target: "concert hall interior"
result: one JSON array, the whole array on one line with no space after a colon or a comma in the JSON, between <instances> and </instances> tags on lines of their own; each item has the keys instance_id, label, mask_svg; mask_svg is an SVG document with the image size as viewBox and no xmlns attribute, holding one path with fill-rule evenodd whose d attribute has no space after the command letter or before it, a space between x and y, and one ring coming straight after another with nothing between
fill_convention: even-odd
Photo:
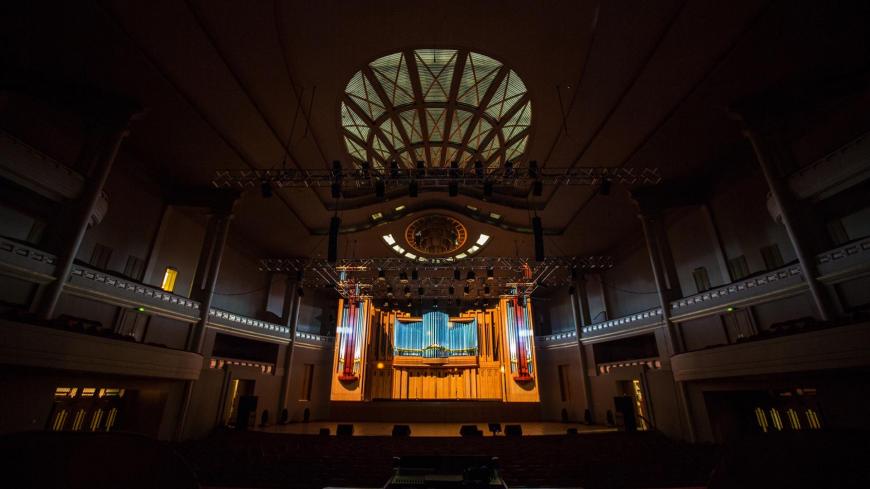
<instances>
[{"instance_id":1,"label":"concert hall interior","mask_svg":"<svg viewBox=\"0 0 870 489\"><path fill-rule=\"evenodd\" d=\"M870 487L870 471L861 456L870 419L870 3L764 0L554 1L415 1L190 0L7 2L0 17L0 393L0 456L10 468L0 472L3 487L633 487Z\"/></svg>"}]
</instances>

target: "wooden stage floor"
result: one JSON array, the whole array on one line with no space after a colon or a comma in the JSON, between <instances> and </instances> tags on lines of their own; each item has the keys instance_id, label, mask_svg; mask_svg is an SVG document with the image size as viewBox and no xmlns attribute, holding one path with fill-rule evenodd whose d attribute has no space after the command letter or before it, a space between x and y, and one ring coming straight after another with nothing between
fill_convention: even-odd
<instances>
[{"instance_id":1,"label":"wooden stage floor","mask_svg":"<svg viewBox=\"0 0 870 489\"><path fill-rule=\"evenodd\" d=\"M467 424L475 424L484 432L484 436L493 436L488 430L487 423L395 423L373 422L349 422L341 421L340 424L354 424L354 436L391 436L393 424L408 424L411 429L411 436L418 437L458 437L461 426ZM615 428L599 425L589 425L574 423L544 422L512 422L506 424L521 424L524 436L551 435L564 435L569 428L576 428L579 433L614 432ZM337 422L323 421L313 421L306 423L293 423L285 425L275 425L255 430L273 433L302 434L318 434L321 428L329 428L331 436L335 434ZM496 436L504 436L503 433Z\"/></svg>"}]
</instances>

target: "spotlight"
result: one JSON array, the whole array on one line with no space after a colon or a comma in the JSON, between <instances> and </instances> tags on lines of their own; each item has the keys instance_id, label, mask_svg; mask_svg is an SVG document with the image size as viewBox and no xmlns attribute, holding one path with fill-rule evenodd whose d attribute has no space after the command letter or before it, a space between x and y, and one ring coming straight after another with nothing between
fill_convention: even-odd
<instances>
[{"instance_id":1,"label":"spotlight","mask_svg":"<svg viewBox=\"0 0 870 489\"><path fill-rule=\"evenodd\" d=\"M425 291L423 287L418 287L418 295L423 296Z\"/></svg>"},{"instance_id":2,"label":"spotlight","mask_svg":"<svg viewBox=\"0 0 870 489\"><path fill-rule=\"evenodd\" d=\"M366 179L368 179L370 175L370 163L367 161L365 161L361 163L361 176Z\"/></svg>"},{"instance_id":3,"label":"spotlight","mask_svg":"<svg viewBox=\"0 0 870 489\"><path fill-rule=\"evenodd\" d=\"M381 281L385 281L385 271L382 269L378 269L378 280Z\"/></svg>"},{"instance_id":4,"label":"spotlight","mask_svg":"<svg viewBox=\"0 0 870 489\"><path fill-rule=\"evenodd\" d=\"M504 173L505 177L512 177L514 174L514 167L513 169L514 163L511 161L506 161L505 164L505 168Z\"/></svg>"},{"instance_id":5,"label":"spotlight","mask_svg":"<svg viewBox=\"0 0 870 489\"><path fill-rule=\"evenodd\" d=\"M474 164L475 174L477 178L483 178L484 174L483 164L480 160L476 160Z\"/></svg>"},{"instance_id":6,"label":"spotlight","mask_svg":"<svg viewBox=\"0 0 870 489\"><path fill-rule=\"evenodd\" d=\"M529 162L528 170L528 174L529 178L533 179L537 179L539 175L539 168L537 160L533 160Z\"/></svg>"},{"instance_id":7,"label":"spotlight","mask_svg":"<svg viewBox=\"0 0 870 489\"><path fill-rule=\"evenodd\" d=\"M433 304L433 308L438 308L438 299L433 299L432 306Z\"/></svg>"},{"instance_id":8,"label":"spotlight","mask_svg":"<svg viewBox=\"0 0 870 489\"><path fill-rule=\"evenodd\" d=\"M260 189L262 198L269 198L273 196L273 191L270 182L264 180L261 184Z\"/></svg>"},{"instance_id":9,"label":"spotlight","mask_svg":"<svg viewBox=\"0 0 870 489\"><path fill-rule=\"evenodd\" d=\"M459 174L459 162L455 160L451 162L450 167L449 176L453 179L458 178Z\"/></svg>"},{"instance_id":10,"label":"spotlight","mask_svg":"<svg viewBox=\"0 0 870 489\"><path fill-rule=\"evenodd\" d=\"M385 309L389 307L389 301L385 301L383 305L383 309L384 307Z\"/></svg>"},{"instance_id":11,"label":"spotlight","mask_svg":"<svg viewBox=\"0 0 870 489\"><path fill-rule=\"evenodd\" d=\"M409 184L409 197L414 198L418 197L418 184L416 180L412 180Z\"/></svg>"},{"instance_id":12,"label":"spotlight","mask_svg":"<svg viewBox=\"0 0 870 489\"><path fill-rule=\"evenodd\" d=\"M488 198L492 196L493 194L493 182L488 180L484 182L483 188L483 192L484 198Z\"/></svg>"},{"instance_id":13,"label":"spotlight","mask_svg":"<svg viewBox=\"0 0 870 489\"><path fill-rule=\"evenodd\" d=\"M405 271L401 271L399 276L401 284L402 283L407 283L408 281L407 273Z\"/></svg>"},{"instance_id":14,"label":"spotlight","mask_svg":"<svg viewBox=\"0 0 870 489\"><path fill-rule=\"evenodd\" d=\"M471 269L469 269L466 275L466 281L471 282L473 282L476 278L475 272Z\"/></svg>"},{"instance_id":15,"label":"spotlight","mask_svg":"<svg viewBox=\"0 0 870 489\"><path fill-rule=\"evenodd\" d=\"M486 279L487 281L491 281L494 280L494 269L491 265L487 270L486 275Z\"/></svg>"},{"instance_id":16,"label":"spotlight","mask_svg":"<svg viewBox=\"0 0 870 489\"><path fill-rule=\"evenodd\" d=\"M409 300L406 307L408 308L412 308L413 306L412 302Z\"/></svg>"},{"instance_id":17,"label":"spotlight","mask_svg":"<svg viewBox=\"0 0 870 489\"><path fill-rule=\"evenodd\" d=\"M461 273L459 269L458 268L454 268L453 273L454 280L460 280L461 276Z\"/></svg>"},{"instance_id":18,"label":"spotlight","mask_svg":"<svg viewBox=\"0 0 870 489\"><path fill-rule=\"evenodd\" d=\"M608 196L610 192L611 187L611 183L610 179L604 178L606 179L603 179L599 188L599 195L604 196Z\"/></svg>"},{"instance_id":19,"label":"spotlight","mask_svg":"<svg viewBox=\"0 0 870 489\"><path fill-rule=\"evenodd\" d=\"M452 285L448 287L448 291L449 295L454 295L455 291L454 287Z\"/></svg>"},{"instance_id":20,"label":"spotlight","mask_svg":"<svg viewBox=\"0 0 870 489\"><path fill-rule=\"evenodd\" d=\"M388 285L387 288L387 295L388 297L392 297L393 295L393 289L391 285Z\"/></svg>"},{"instance_id":21,"label":"spotlight","mask_svg":"<svg viewBox=\"0 0 870 489\"><path fill-rule=\"evenodd\" d=\"M342 166L341 162L337 160L333 160L332 164L333 176L335 179L339 180L343 177Z\"/></svg>"},{"instance_id":22,"label":"spotlight","mask_svg":"<svg viewBox=\"0 0 870 489\"><path fill-rule=\"evenodd\" d=\"M390 165L390 174L391 178L396 179L399 177L399 165L397 161L393 160Z\"/></svg>"},{"instance_id":23,"label":"spotlight","mask_svg":"<svg viewBox=\"0 0 870 489\"><path fill-rule=\"evenodd\" d=\"M463 288L463 292L467 297L468 293L469 295L470 289L469 285L465 285Z\"/></svg>"},{"instance_id":24,"label":"spotlight","mask_svg":"<svg viewBox=\"0 0 870 489\"><path fill-rule=\"evenodd\" d=\"M378 179L375 183L375 189L376 197L382 200L385 196L385 184L382 180Z\"/></svg>"},{"instance_id":25,"label":"spotlight","mask_svg":"<svg viewBox=\"0 0 870 489\"><path fill-rule=\"evenodd\" d=\"M404 296L407 297L405 298L410 297L410 287L406 286L404 288Z\"/></svg>"},{"instance_id":26,"label":"spotlight","mask_svg":"<svg viewBox=\"0 0 870 489\"><path fill-rule=\"evenodd\" d=\"M458 183L456 182L450 182L448 185L448 195L451 197L456 197L458 194Z\"/></svg>"},{"instance_id":27,"label":"spotlight","mask_svg":"<svg viewBox=\"0 0 870 489\"><path fill-rule=\"evenodd\" d=\"M418 280L419 276L418 271L415 267L413 270L412 268L411 276L412 280Z\"/></svg>"},{"instance_id":28,"label":"spotlight","mask_svg":"<svg viewBox=\"0 0 870 489\"><path fill-rule=\"evenodd\" d=\"M423 177L425 173L424 162L421 160L417 160L416 163L417 173L417 177L419 178Z\"/></svg>"},{"instance_id":29,"label":"spotlight","mask_svg":"<svg viewBox=\"0 0 870 489\"><path fill-rule=\"evenodd\" d=\"M532 191L532 195L536 197L540 197L542 195L543 189L543 184L540 180L536 180L533 182Z\"/></svg>"},{"instance_id":30,"label":"spotlight","mask_svg":"<svg viewBox=\"0 0 870 489\"><path fill-rule=\"evenodd\" d=\"M490 289L489 285L485 285L484 288L484 293L485 295L489 295L490 293Z\"/></svg>"}]
</instances>

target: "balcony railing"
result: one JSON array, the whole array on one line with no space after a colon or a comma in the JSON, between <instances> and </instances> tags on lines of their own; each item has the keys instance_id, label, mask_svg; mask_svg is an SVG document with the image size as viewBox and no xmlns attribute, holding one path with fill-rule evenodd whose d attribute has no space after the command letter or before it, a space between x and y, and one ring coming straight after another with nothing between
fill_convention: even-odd
<instances>
[{"instance_id":1,"label":"balcony railing","mask_svg":"<svg viewBox=\"0 0 870 489\"><path fill-rule=\"evenodd\" d=\"M729 284L670 302L672 320L677 322L721 313L732 307L739 307L762 303L806 292L806 286L800 265L795 263L770 271L757 274ZM817 259L821 282L833 284L870 272L870 238L864 238L818 254ZM593 341L610 336L641 332L661 325L661 308L654 308L649 310L585 326L581 329L581 339ZM577 342L576 332L571 331L536 337L536 343L541 346L564 344Z\"/></svg>"}]
</instances>

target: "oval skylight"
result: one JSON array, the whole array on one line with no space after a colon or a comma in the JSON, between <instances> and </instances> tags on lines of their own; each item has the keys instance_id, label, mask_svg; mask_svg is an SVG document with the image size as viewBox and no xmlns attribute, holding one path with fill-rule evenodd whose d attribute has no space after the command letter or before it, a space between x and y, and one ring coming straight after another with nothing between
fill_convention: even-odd
<instances>
[{"instance_id":1,"label":"oval skylight","mask_svg":"<svg viewBox=\"0 0 870 489\"><path fill-rule=\"evenodd\" d=\"M487 167L501 166L506 161L516 161L524 155L528 141L532 110L525 84L515 72L493 58L464 50L436 49L417 49L396 53L377 59L353 75L347 85L340 105L342 134L349 155L357 164L366 161L376 168L386 168L392 160L404 167L413 167L421 160L428 167L444 167L457 160L462 168L480 160Z\"/></svg>"}]
</instances>

